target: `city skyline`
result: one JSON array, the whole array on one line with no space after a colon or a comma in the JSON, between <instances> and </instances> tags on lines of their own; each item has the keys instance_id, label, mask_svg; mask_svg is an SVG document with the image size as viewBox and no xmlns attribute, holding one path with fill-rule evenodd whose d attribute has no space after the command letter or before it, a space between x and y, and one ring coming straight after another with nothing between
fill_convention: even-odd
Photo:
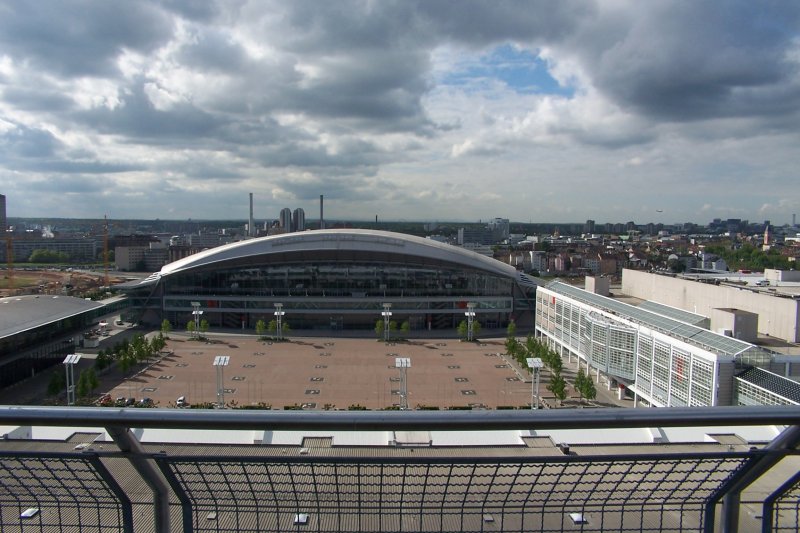
<instances>
[{"instance_id":1,"label":"city skyline","mask_svg":"<svg viewBox=\"0 0 800 533\"><path fill-rule=\"evenodd\" d=\"M785 225L800 208L796 169L800 105L800 7L792 3L558 2L340 2L330 5L313 2L217 4L140 2L113 7L103 2L26 4L0 2L0 193L7 197L7 217L222 220L247 218L247 194L253 192L256 219L272 218L285 206L300 206L313 215L320 194L326 195L325 219L372 218L387 220L486 220L499 215L513 220L575 223L585 220L665 223L735 218Z\"/></svg>"}]
</instances>

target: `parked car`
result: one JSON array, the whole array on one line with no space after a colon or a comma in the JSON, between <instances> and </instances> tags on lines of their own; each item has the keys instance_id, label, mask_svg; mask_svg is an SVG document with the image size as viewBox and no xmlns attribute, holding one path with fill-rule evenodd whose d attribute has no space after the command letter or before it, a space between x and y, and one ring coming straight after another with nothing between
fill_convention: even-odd
<instances>
[{"instance_id":1,"label":"parked car","mask_svg":"<svg viewBox=\"0 0 800 533\"><path fill-rule=\"evenodd\" d=\"M145 397L147 398L142 398L139 402L139 407L153 407L154 403L152 399Z\"/></svg>"}]
</instances>

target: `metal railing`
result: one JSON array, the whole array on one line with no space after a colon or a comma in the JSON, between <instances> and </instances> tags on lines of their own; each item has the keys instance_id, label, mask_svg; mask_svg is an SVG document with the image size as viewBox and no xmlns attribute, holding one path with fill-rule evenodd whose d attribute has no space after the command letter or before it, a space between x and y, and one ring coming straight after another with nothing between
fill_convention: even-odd
<instances>
[{"instance_id":1,"label":"metal railing","mask_svg":"<svg viewBox=\"0 0 800 533\"><path fill-rule=\"evenodd\" d=\"M0 406L0 426L42 426L105 428L113 443L52 451L41 442L10 439L0 443L0 531L58 530L179 531L450 531L745 531L757 526L763 531L797 531L800 502L800 475L796 475L800 437L800 407L759 407L448 412L344 412L218 411ZM448 431L596 429L611 428L748 426L786 426L766 447L665 446L629 448L614 454L549 448L545 453L487 453L485 448L464 447L451 455L419 448L366 453L349 447L308 450L264 445L180 447L138 442L131 428L282 431ZM747 516L740 503L745 493L748 503L761 505L760 517ZM33 516L21 517L30 508Z\"/></svg>"}]
</instances>

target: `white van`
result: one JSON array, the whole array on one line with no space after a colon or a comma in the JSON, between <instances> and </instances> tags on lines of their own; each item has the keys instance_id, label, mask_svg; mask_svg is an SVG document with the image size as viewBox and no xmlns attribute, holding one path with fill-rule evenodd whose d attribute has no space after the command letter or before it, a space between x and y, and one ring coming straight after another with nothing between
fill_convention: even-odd
<instances>
[{"instance_id":1,"label":"white van","mask_svg":"<svg viewBox=\"0 0 800 533\"><path fill-rule=\"evenodd\" d=\"M176 401L176 406L180 408L186 407L187 405L186 401L185 396L180 396L182 397L178 397Z\"/></svg>"}]
</instances>

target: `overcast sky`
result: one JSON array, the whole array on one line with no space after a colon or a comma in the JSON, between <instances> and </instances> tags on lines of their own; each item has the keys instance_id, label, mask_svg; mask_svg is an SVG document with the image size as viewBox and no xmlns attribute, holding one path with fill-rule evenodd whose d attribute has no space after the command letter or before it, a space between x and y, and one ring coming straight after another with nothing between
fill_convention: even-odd
<instances>
[{"instance_id":1,"label":"overcast sky","mask_svg":"<svg viewBox=\"0 0 800 533\"><path fill-rule=\"evenodd\" d=\"M674 222L737 218L785 224L800 210L800 2L706 1L434 1L180 1L0 1L0 193L7 195L8 216L194 219L247 219L249 192L255 193L255 218L276 218L281 207L303 207L309 220L318 217L318 195L325 194L325 218L464 221L501 217L524 222L602 221Z\"/></svg>"}]
</instances>

